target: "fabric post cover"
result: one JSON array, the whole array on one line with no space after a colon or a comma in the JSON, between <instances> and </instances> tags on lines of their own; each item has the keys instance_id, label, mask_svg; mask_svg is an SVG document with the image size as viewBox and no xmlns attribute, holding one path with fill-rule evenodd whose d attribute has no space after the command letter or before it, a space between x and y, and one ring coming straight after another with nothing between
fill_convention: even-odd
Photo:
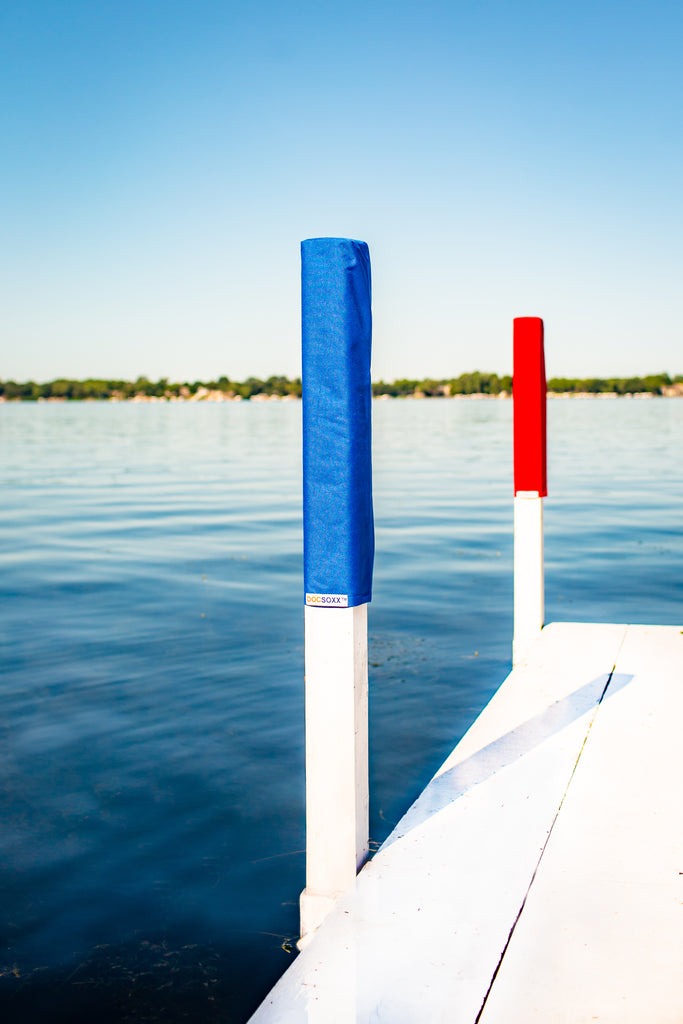
<instances>
[{"instance_id":1,"label":"fabric post cover","mask_svg":"<svg viewBox=\"0 0 683 1024\"><path fill-rule=\"evenodd\" d=\"M513 394L514 448L514 492L537 492L540 498L547 495L546 380L544 349L544 321L537 317L520 317L513 320Z\"/></svg>"},{"instance_id":2,"label":"fabric post cover","mask_svg":"<svg viewBox=\"0 0 683 1024\"><path fill-rule=\"evenodd\" d=\"M371 455L371 290L369 250L365 242L341 238L313 238L301 242L302 276L303 483L304 491L304 580L306 604L332 608L356 606L371 601L374 542Z\"/></svg>"}]
</instances>

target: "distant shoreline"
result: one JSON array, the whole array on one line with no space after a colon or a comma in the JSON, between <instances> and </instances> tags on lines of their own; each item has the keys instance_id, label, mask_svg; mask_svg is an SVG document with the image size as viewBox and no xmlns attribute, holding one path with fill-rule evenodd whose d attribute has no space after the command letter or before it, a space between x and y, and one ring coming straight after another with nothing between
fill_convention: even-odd
<instances>
[{"instance_id":1,"label":"distant shoreline","mask_svg":"<svg viewBox=\"0 0 683 1024\"><path fill-rule=\"evenodd\" d=\"M92 398L40 397L36 399L10 398L0 395L0 404L24 404L31 401L37 404L62 404L66 403L93 404L157 404L198 403L221 404L225 402L300 402L301 398L297 396L264 395L258 394L245 399L240 396L227 396L220 394L183 397L162 397L139 395L123 398L112 398L98 399ZM599 400L622 399L641 400L661 398L683 398L683 388L679 384L678 388L667 389L667 393L640 392L620 394L615 392L600 393L580 392L547 392L547 398L553 400L575 400L580 399ZM512 399L512 393L487 394L483 393L438 396L441 400L452 401L506 401ZM425 399L434 400L437 396L417 395L406 395L394 396L387 394L373 396L375 401L417 401Z\"/></svg>"},{"instance_id":2,"label":"distant shoreline","mask_svg":"<svg viewBox=\"0 0 683 1024\"><path fill-rule=\"evenodd\" d=\"M134 381L93 379L75 380L60 378L47 383L0 381L0 403L29 401L44 402L85 401L132 402L164 402L289 401L301 399L302 379L273 376L265 380L251 377L241 383L221 376L216 382L172 383L165 377L154 383L143 376ZM392 382L378 381L372 383L372 395L377 399L421 400L429 398L482 400L511 398L512 392L512 376L475 371L449 379L400 379ZM642 377L620 378L587 378L583 379L551 378L548 382L548 398L616 398L683 397L683 376L670 377L666 372Z\"/></svg>"}]
</instances>

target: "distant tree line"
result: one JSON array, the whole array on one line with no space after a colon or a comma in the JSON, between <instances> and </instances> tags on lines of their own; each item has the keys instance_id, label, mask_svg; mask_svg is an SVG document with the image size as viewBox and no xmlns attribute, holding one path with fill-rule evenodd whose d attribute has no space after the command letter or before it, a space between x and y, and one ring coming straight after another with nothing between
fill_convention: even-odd
<instances>
[{"instance_id":1,"label":"distant tree line","mask_svg":"<svg viewBox=\"0 0 683 1024\"><path fill-rule=\"evenodd\" d=\"M201 391L221 391L227 396L248 399L258 394L301 397L301 378L288 379L284 376L272 376L265 380L252 377L243 382L233 381L223 375L216 381L171 382L166 377L154 382L141 375L133 382L113 379L105 380L90 378L82 381L62 378L43 384L32 382L0 381L0 395L10 400L68 399L73 400L90 400L129 399L137 396L155 398L189 398Z\"/></svg>"},{"instance_id":2,"label":"distant tree line","mask_svg":"<svg viewBox=\"0 0 683 1024\"><path fill-rule=\"evenodd\" d=\"M557 393L588 393L592 394L607 393L615 393L619 395L641 393L661 394L664 387L683 382L683 377L679 375L672 378L667 373L662 373L641 377L619 378L592 378L584 379L562 378L552 378L548 383L548 390Z\"/></svg>"},{"instance_id":3,"label":"distant tree line","mask_svg":"<svg viewBox=\"0 0 683 1024\"><path fill-rule=\"evenodd\" d=\"M302 379L272 376L266 380L250 377L241 383L222 376L215 381L172 383L166 377L154 382L145 377L138 377L136 381L89 379L83 381L61 378L47 383L0 381L0 396L7 400L105 400L141 397L163 399L186 398L213 391L223 392L226 397L248 399L257 396L301 397ZM397 397L445 397L459 395L498 395L512 393L512 376L477 371L446 379L401 379L390 382L379 381L372 384L373 395ZM618 378L551 378L548 383L548 390L555 393L614 393L618 395L642 393L661 394L664 387L683 382L683 375L671 378L666 372L642 377Z\"/></svg>"},{"instance_id":4,"label":"distant tree line","mask_svg":"<svg viewBox=\"0 0 683 1024\"><path fill-rule=\"evenodd\" d=\"M400 379L390 383L380 381L372 384L373 396L388 395L394 397L417 396L434 397L444 397L458 394L462 395L483 394L497 395L502 392L511 393L512 387L512 377L476 371L463 374L456 378L438 380L434 379L415 380L411 379Z\"/></svg>"},{"instance_id":5,"label":"distant tree line","mask_svg":"<svg viewBox=\"0 0 683 1024\"><path fill-rule=\"evenodd\" d=\"M374 396L388 395L396 397L412 395L422 395L429 397L481 394L488 395L511 394L513 389L512 376L476 372L463 374L456 378L439 380L428 379L422 380L403 379L388 383L381 381L372 384ZM645 377L617 378L570 378L553 378L548 381L548 391L555 393L615 393L619 395L641 393L662 394L662 388L683 381L683 376L670 377L666 372Z\"/></svg>"}]
</instances>

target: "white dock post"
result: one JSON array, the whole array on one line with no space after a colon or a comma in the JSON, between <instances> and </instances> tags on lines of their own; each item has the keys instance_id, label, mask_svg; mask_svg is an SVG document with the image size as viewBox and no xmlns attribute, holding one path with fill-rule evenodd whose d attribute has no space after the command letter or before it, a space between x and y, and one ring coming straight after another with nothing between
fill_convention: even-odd
<instances>
[{"instance_id":1,"label":"white dock post","mask_svg":"<svg viewBox=\"0 0 683 1024\"><path fill-rule=\"evenodd\" d=\"M330 609L314 607L305 608L306 710L306 887L301 896L301 948L310 938L342 893L353 884L355 876L367 857L369 818L368 749L367 604L350 608Z\"/></svg>"},{"instance_id":2,"label":"white dock post","mask_svg":"<svg viewBox=\"0 0 683 1024\"><path fill-rule=\"evenodd\" d=\"M513 381L514 425L514 597L513 664L517 664L525 658L530 646L540 633L544 623L544 584L543 497L547 495L546 390L543 320L534 316L514 319L514 358Z\"/></svg>"},{"instance_id":3,"label":"white dock post","mask_svg":"<svg viewBox=\"0 0 683 1024\"><path fill-rule=\"evenodd\" d=\"M514 607L513 665L524 659L530 645L538 636L544 623L543 513L543 499L535 492L517 492L514 498Z\"/></svg>"},{"instance_id":4,"label":"white dock post","mask_svg":"<svg viewBox=\"0 0 683 1024\"><path fill-rule=\"evenodd\" d=\"M306 886L300 897L301 927L300 949L304 947L337 901L352 884L369 851L367 603L371 600L374 535L372 504L370 351L371 345L370 262L366 244L348 239L320 238L302 242L302 290L305 642L306 764Z\"/></svg>"}]
</instances>

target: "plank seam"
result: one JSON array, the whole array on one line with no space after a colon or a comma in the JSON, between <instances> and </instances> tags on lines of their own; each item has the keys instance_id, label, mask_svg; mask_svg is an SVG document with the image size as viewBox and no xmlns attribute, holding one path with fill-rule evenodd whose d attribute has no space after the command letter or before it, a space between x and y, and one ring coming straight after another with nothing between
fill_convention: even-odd
<instances>
[{"instance_id":1,"label":"plank seam","mask_svg":"<svg viewBox=\"0 0 683 1024\"><path fill-rule=\"evenodd\" d=\"M523 912L551 836L565 800L589 737L598 712L616 670L616 666L628 629L626 629L621 639L614 663L599 699L596 704L579 751L548 833L518 912L514 920L476 1018L473 1024L480 1024L485 1007L488 1000L514 933Z\"/></svg>"}]
</instances>

